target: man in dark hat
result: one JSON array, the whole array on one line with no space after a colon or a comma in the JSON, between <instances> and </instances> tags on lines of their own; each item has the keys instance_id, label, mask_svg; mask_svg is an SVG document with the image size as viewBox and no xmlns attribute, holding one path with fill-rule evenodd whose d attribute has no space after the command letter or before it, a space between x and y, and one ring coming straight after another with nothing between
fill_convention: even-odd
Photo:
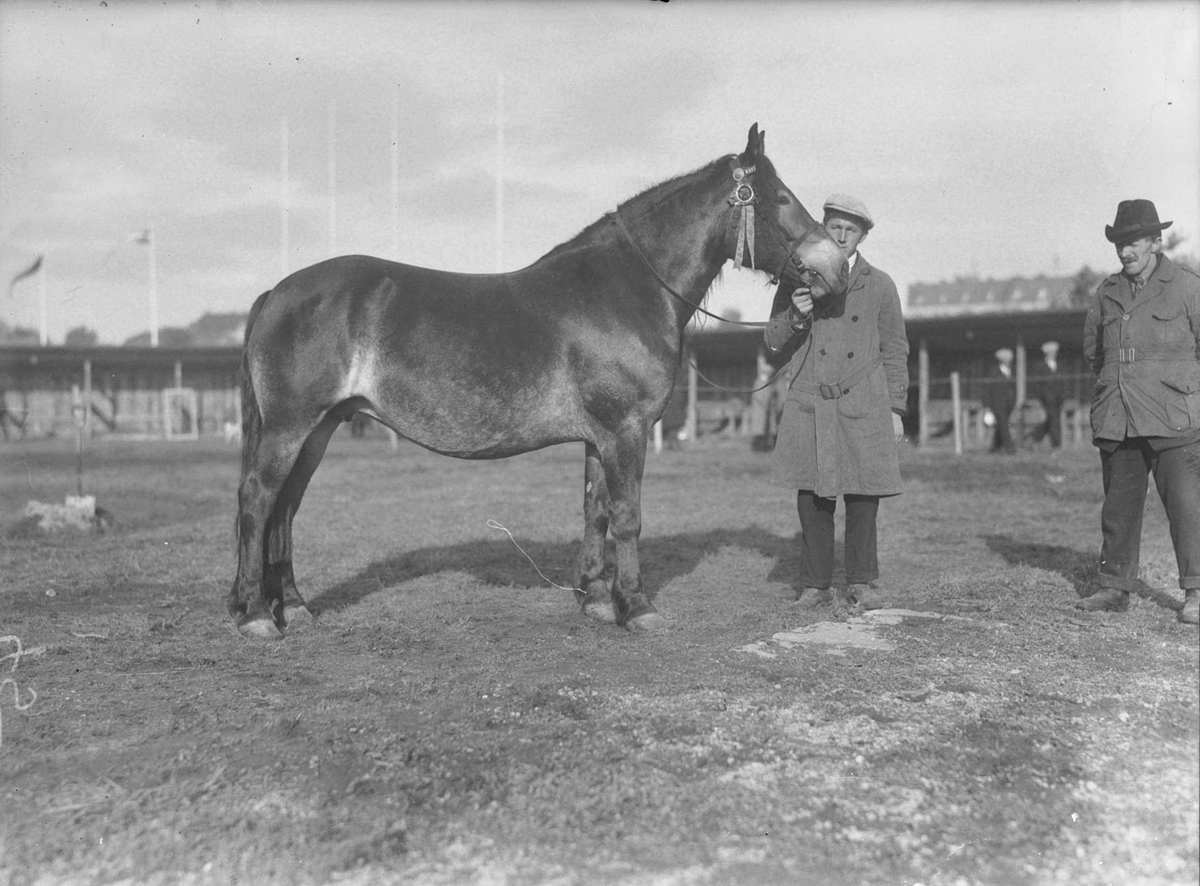
<instances>
[{"instance_id":1,"label":"man in dark hat","mask_svg":"<svg viewBox=\"0 0 1200 886\"><path fill-rule=\"evenodd\" d=\"M1124 269L1101 282L1087 316L1084 335L1084 354L1098 376L1091 413L1093 440L1100 451L1105 499L1101 516L1103 542L1100 558L1097 592L1075 603L1078 608L1091 611L1122 611L1127 608L1129 592L1138 588L1140 541L1148 477L1152 474L1168 517L1184 600L1178 619L1191 625L1200 622L1200 276L1161 254L1161 232L1172 224L1160 222L1155 205L1150 200L1130 200L1119 203L1115 221L1104 230Z\"/></svg>"}]
</instances>

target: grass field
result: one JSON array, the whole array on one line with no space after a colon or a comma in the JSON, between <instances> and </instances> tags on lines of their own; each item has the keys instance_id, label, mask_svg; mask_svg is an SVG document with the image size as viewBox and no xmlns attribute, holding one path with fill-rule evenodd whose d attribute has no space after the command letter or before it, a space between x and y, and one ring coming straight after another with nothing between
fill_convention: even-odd
<instances>
[{"instance_id":1,"label":"grass field","mask_svg":"<svg viewBox=\"0 0 1200 886\"><path fill-rule=\"evenodd\" d=\"M223 601L232 579L236 448L218 443L96 443L88 454L85 487L119 522L107 535L4 538L0 545L0 754L0 884L688 884L1182 884L1200 880L1200 697L1197 630L1175 623L1180 594L1160 503L1149 504L1142 567L1148 588L1124 614L1084 615L1071 607L1094 571L1101 493L1094 450L1000 456L904 451L907 492L880 508L883 577L920 616L836 623L831 612L798 612L791 604L797 526L792 493L769 486L770 458L731 444L649 456L644 492L643 574L671 628L647 637L584 619L569 592L550 585L490 519L505 525L550 581L567 586L581 526L582 448L568 445L496 463L462 462L339 432L296 520L297 579L318 620L279 643L248 642L233 630ZM12 526L28 499L60 503L75 487L73 447L63 442L0 448L0 519ZM859 646L802 642L843 632Z\"/></svg>"}]
</instances>

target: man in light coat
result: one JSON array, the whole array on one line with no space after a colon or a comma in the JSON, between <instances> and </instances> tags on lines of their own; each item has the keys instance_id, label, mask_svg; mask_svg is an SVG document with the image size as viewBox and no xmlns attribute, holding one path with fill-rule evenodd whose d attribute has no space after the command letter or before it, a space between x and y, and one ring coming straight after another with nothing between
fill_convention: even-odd
<instances>
[{"instance_id":1,"label":"man in light coat","mask_svg":"<svg viewBox=\"0 0 1200 886\"><path fill-rule=\"evenodd\" d=\"M876 584L879 575L876 521L880 498L902 492L897 446L903 435L901 419L907 407L909 349L898 294L893 280L858 253L858 248L875 224L863 201L845 194L833 194L824 205L824 226L847 255L851 266L848 292L815 303L807 289L778 289L763 340L774 364L789 360L785 375L790 380L775 448L777 482L797 491L797 506L802 529L798 602L807 608L831 602L840 613L856 602L869 609L886 606L886 596ZM846 505L845 563L848 588L831 596L834 561L834 517L839 494Z\"/></svg>"},{"instance_id":2,"label":"man in light coat","mask_svg":"<svg viewBox=\"0 0 1200 886\"><path fill-rule=\"evenodd\" d=\"M1105 498L1101 514L1102 543L1097 592L1077 602L1077 607L1089 611L1124 611L1130 591L1137 590L1142 522L1149 475L1153 476L1168 517L1184 600L1178 619L1192 625L1200 620L1200 276L1161 254L1161 233L1171 222L1160 223L1156 208L1149 199L1121 201L1113 225L1106 227L1106 237L1114 245L1123 270L1101 281L1089 309L1084 332L1084 355L1098 376L1091 412L1093 440L1100 452Z\"/></svg>"}]
</instances>

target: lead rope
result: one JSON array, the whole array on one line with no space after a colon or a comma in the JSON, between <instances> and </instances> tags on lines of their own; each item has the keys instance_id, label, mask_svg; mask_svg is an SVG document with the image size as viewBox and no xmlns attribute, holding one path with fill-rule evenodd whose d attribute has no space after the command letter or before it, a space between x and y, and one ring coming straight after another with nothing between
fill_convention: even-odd
<instances>
[{"instance_id":1,"label":"lead rope","mask_svg":"<svg viewBox=\"0 0 1200 886\"><path fill-rule=\"evenodd\" d=\"M504 526L494 519L488 519L486 524L489 528L499 530L505 532L516 547L529 561L542 579L551 585L561 590L574 591L581 593L586 593L583 589L574 587L566 587L558 584L547 577L540 569L537 564L533 559L516 541L511 532Z\"/></svg>"}]
</instances>

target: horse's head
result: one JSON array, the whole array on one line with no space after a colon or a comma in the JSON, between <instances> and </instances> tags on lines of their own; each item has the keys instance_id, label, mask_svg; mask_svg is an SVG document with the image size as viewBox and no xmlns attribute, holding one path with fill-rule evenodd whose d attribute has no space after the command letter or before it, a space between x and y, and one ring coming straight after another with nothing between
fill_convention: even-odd
<instances>
[{"instance_id":1,"label":"horse's head","mask_svg":"<svg viewBox=\"0 0 1200 886\"><path fill-rule=\"evenodd\" d=\"M729 200L734 209L735 263L765 270L788 286L809 286L815 299L845 293L848 283L848 264L846 256L817 220L813 218L790 189L778 176L764 149L765 132L760 133L756 122L749 130L747 147L742 154L730 158L735 184Z\"/></svg>"}]
</instances>

